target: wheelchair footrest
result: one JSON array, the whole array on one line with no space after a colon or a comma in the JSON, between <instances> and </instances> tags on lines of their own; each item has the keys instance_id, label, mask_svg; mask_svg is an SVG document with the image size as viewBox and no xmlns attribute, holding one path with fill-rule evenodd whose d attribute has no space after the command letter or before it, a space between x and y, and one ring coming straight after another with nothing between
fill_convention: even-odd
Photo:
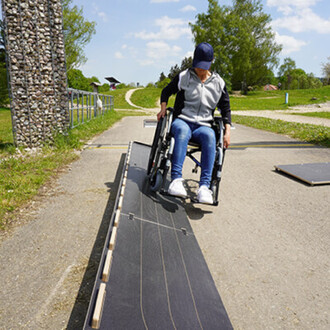
<instances>
[{"instance_id":1,"label":"wheelchair footrest","mask_svg":"<svg viewBox=\"0 0 330 330\"><path fill-rule=\"evenodd\" d=\"M187 198L179 197L181 196L176 196L169 194L167 190L162 190L158 192L162 195L167 196L168 196L176 198L181 198L179 199L187 201L186 200L190 199L190 202L194 204L200 204L205 205L218 206L219 202L218 201L214 201L213 204L200 203L197 199L198 198L194 197L187 196Z\"/></svg>"},{"instance_id":2,"label":"wheelchair footrest","mask_svg":"<svg viewBox=\"0 0 330 330\"><path fill-rule=\"evenodd\" d=\"M192 197L194 198L190 198L191 203L196 204L208 205L213 206L218 206L219 202L218 201L214 201L213 204L201 203L198 201L196 197Z\"/></svg>"}]
</instances>

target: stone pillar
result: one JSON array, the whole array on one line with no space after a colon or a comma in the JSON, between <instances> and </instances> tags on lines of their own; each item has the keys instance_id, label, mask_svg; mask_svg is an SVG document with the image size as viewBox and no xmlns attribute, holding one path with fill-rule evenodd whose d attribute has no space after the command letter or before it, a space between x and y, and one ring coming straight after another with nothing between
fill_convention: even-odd
<instances>
[{"instance_id":1,"label":"stone pillar","mask_svg":"<svg viewBox=\"0 0 330 330\"><path fill-rule=\"evenodd\" d=\"M61 0L2 0L2 7L5 30L7 61L10 89L12 119L15 145L29 147L38 147L53 140L54 134L66 132L69 126L67 83L64 44L62 24L62 11Z\"/></svg>"}]
</instances>

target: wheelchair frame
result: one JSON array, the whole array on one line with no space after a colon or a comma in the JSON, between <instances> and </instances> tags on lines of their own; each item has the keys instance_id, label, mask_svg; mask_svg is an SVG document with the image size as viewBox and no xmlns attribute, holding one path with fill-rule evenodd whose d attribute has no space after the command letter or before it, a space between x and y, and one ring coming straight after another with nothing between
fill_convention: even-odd
<instances>
[{"instance_id":1,"label":"wheelchair frame","mask_svg":"<svg viewBox=\"0 0 330 330\"><path fill-rule=\"evenodd\" d=\"M162 194L167 194L165 187L167 175L171 165L171 161L174 148L175 141L170 131L173 118L173 108L168 108L165 116L158 121L153 140L149 156L147 172L150 189L153 191L158 191ZM213 168L211 183L209 188L213 191L213 205L218 205L219 188L222 175L222 168L224 159L225 151L223 144L224 130L224 125L221 117L214 117L214 121L212 127L216 133L216 153L215 162ZM200 162L195 158L194 154L197 152L201 152L201 148L198 144L189 141L186 157L187 156L196 164L192 171L193 173L197 173L197 169L201 166ZM197 202L193 199L190 199L194 202Z\"/></svg>"}]
</instances>

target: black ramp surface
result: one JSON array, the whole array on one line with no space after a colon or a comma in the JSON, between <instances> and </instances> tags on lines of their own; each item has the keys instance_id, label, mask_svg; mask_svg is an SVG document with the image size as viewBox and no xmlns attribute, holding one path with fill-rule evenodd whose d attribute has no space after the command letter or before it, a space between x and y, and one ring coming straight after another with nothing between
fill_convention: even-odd
<instances>
[{"instance_id":1,"label":"black ramp surface","mask_svg":"<svg viewBox=\"0 0 330 330\"><path fill-rule=\"evenodd\" d=\"M301 180L308 183L312 185L323 184L330 184L330 162L325 163L313 163L299 164L281 165L275 166L276 169Z\"/></svg>"},{"instance_id":2,"label":"black ramp surface","mask_svg":"<svg viewBox=\"0 0 330 330\"><path fill-rule=\"evenodd\" d=\"M150 147L141 144L133 143L123 204L120 219L109 280L106 286L106 295L100 329L232 329L231 324L205 261L181 203L178 199L151 193L146 182L146 168Z\"/></svg>"}]
</instances>

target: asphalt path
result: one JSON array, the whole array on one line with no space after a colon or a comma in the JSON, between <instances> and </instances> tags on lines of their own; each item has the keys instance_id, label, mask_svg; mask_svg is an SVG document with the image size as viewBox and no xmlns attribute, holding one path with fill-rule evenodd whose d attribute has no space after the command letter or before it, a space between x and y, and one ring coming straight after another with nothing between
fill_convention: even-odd
<instances>
[{"instance_id":1,"label":"asphalt path","mask_svg":"<svg viewBox=\"0 0 330 330\"><path fill-rule=\"evenodd\" d=\"M330 162L330 149L302 145L287 137L237 125L232 132L232 147L226 153L218 207L186 203L186 211L226 309L235 329L329 329L329 296L330 186L326 185L312 187L275 171L273 165ZM152 117L127 117L88 143L77 161L71 164L45 191L44 195L33 201L18 217L19 225L1 239L0 254L0 276L1 280L0 301L0 329L79 329L83 324L104 240L112 211L124 158L129 140L151 143L154 129L143 127L144 120L156 118ZM198 175L191 172L192 164L188 159L185 164L184 175L189 192L193 194L198 182Z\"/></svg>"}]
</instances>

